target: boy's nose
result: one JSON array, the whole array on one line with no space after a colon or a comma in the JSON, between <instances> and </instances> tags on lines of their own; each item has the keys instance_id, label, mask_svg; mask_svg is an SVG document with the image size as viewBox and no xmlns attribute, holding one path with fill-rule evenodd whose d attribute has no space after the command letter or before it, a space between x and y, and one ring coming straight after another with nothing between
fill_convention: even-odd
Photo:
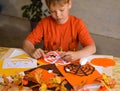
<instances>
[{"instance_id":1,"label":"boy's nose","mask_svg":"<svg viewBox=\"0 0 120 91\"><path fill-rule=\"evenodd\" d=\"M57 12L56 13L57 18L60 18L61 17L61 13L59 11Z\"/></svg>"}]
</instances>

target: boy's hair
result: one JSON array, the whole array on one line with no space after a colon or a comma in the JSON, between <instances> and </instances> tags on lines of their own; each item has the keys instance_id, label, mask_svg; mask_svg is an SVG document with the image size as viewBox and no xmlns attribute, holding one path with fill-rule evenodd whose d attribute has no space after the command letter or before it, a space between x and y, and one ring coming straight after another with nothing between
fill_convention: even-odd
<instances>
[{"instance_id":1,"label":"boy's hair","mask_svg":"<svg viewBox=\"0 0 120 91\"><path fill-rule=\"evenodd\" d=\"M69 3L70 0L44 0L46 1L46 5L48 6L49 9L51 6L59 5L62 6L67 3Z\"/></svg>"}]
</instances>

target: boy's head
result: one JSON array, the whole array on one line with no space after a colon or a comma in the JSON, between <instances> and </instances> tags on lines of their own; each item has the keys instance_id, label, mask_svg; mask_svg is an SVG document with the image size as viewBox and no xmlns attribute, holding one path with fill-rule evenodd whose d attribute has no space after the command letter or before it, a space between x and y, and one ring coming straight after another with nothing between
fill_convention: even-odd
<instances>
[{"instance_id":1,"label":"boy's head","mask_svg":"<svg viewBox=\"0 0 120 91\"><path fill-rule=\"evenodd\" d=\"M46 1L46 5L47 5L49 9L51 6L54 6L58 5L62 6L67 3L69 3L70 0L44 0Z\"/></svg>"},{"instance_id":2,"label":"boy's head","mask_svg":"<svg viewBox=\"0 0 120 91\"><path fill-rule=\"evenodd\" d=\"M71 0L44 0L46 1L46 5L47 5L50 11L51 15L57 23L61 24L65 23L68 19L69 14L69 10L71 7Z\"/></svg>"}]
</instances>

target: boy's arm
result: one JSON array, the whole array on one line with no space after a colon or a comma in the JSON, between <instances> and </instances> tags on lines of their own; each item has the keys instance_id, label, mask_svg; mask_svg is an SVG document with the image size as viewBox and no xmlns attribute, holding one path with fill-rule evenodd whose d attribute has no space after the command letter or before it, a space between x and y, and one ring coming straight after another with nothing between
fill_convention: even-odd
<instances>
[{"instance_id":1,"label":"boy's arm","mask_svg":"<svg viewBox=\"0 0 120 91\"><path fill-rule=\"evenodd\" d=\"M31 56L37 59L44 55L44 51L40 48L36 49L32 43L28 40L24 40L23 45L23 50L29 54Z\"/></svg>"},{"instance_id":2,"label":"boy's arm","mask_svg":"<svg viewBox=\"0 0 120 91\"><path fill-rule=\"evenodd\" d=\"M92 45L88 45L84 47L80 50L77 52L77 53L79 57L79 59L83 57L84 57L94 54L96 52L96 48L95 44L90 44Z\"/></svg>"},{"instance_id":3,"label":"boy's arm","mask_svg":"<svg viewBox=\"0 0 120 91\"><path fill-rule=\"evenodd\" d=\"M65 52L62 54L61 55L62 58L67 61L73 61L83 58L81 57L86 57L95 53L96 52L96 48L95 44L91 44L91 45L86 46L81 49L82 50L75 51L71 51Z\"/></svg>"},{"instance_id":4,"label":"boy's arm","mask_svg":"<svg viewBox=\"0 0 120 91\"><path fill-rule=\"evenodd\" d=\"M28 40L24 40L23 45L23 50L29 54L30 56L32 54L35 49L34 45Z\"/></svg>"}]
</instances>

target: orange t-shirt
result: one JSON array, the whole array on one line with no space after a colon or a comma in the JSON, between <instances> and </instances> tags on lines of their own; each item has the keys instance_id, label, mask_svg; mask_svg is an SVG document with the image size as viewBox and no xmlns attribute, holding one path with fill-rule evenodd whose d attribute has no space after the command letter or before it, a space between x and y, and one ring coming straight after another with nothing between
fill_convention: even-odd
<instances>
[{"instance_id":1,"label":"orange t-shirt","mask_svg":"<svg viewBox=\"0 0 120 91\"><path fill-rule=\"evenodd\" d=\"M49 16L45 18L43 18L29 35L28 34L27 40L31 41L34 45L39 42L43 39L44 41L44 46L45 50L61 50L65 51L72 50L70 51L74 50L78 50L78 45L80 42L82 46L86 46L94 43L94 42L91 37L85 25L81 19L75 17L70 15L68 21L66 23L62 24L57 24L51 16Z\"/></svg>"}]
</instances>

